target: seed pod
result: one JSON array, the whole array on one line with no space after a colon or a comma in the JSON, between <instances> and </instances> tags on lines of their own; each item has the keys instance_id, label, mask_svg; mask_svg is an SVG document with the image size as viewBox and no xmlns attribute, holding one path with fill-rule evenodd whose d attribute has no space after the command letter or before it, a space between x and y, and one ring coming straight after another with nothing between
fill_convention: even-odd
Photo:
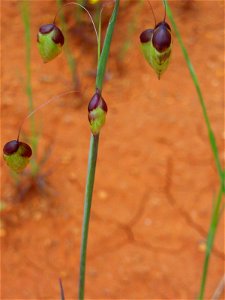
<instances>
[{"instance_id":1,"label":"seed pod","mask_svg":"<svg viewBox=\"0 0 225 300\"><path fill-rule=\"evenodd\" d=\"M88 117L92 134L95 135L99 134L101 129L105 123L107 110L108 110L107 105L105 101L102 97L100 91L97 89L95 94L93 96L89 103L88 108Z\"/></svg>"},{"instance_id":2,"label":"seed pod","mask_svg":"<svg viewBox=\"0 0 225 300\"><path fill-rule=\"evenodd\" d=\"M165 71L169 65L172 46L171 29L169 25L164 20L156 25L154 29L148 29L142 32L140 36L141 46L142 51L145 58L155 71L159 78Z\"/></svg>"},{"instance_id":3,"label":"seed pod","mask_svg":"<svg viewBox=\"0 0 225 300\"><path fill-rule=\"evenodd\" d=\"M44 63L46 63L52 60L61 53L62 49L62 47L64 44L64 37L60 29L54 24L45 24L40 27L39 30L37 37L38 46L39 52L42 58Z\"/></svg>"},{"instance_id":4,"label":"seed pod","mask_svg":"<svg viewBox=\"0 0 225 300\"><path fill-rule=\"evenodd\" d=\"M9 167L9 168L18 173L24 170L28 163L32 154L32 150L29 145L23 142L21 142L17 140L13 140L7 143L6 143L3 149L3 157Z\"/></svg>"}]
</instances>

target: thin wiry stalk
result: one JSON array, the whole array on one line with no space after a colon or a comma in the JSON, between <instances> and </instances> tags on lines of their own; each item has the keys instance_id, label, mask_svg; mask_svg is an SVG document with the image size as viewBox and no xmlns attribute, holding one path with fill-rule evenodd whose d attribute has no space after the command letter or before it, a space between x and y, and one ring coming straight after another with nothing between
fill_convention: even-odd
<instances>
[{"instance_id":1,"label":"thin wiry stalk","mask_svg":"<svg viewBox=\"0 0 225 300\"><path fill-rule=\"evenodd\" d=\"M209 263L213 246L216 233L220 217L222 197L223 196L222 185L221 187L217 197L213 211L210 225L207 238L206 247L206 251L204 263L203 268L201 283L200 291L199 293L198 300L203 300L204 298L205 289L207 276L208 272Z\"/></svg>"},{"instance_id":2,"label":"thin wiry stalk","mask_svg":"<svg viewBox=\"0 0 225 300\"><path fill-rule=\"evenodd\" d=\"M221 183L223 187L223 192L225 192L225 188L224 175L222 165L220 160L219 153L215 137L208 114L205 102L200 86L196 73L189 57L188 52L184 44L181 36L178 29L171 10L168 4L167 0L162 1L165 3L166 7L167 14L172 24L173 29L175 33L182 51L189 70L192 79L198 95L198 99L201 106L204 119L207 128L209 140L214 158L216 166Z\"/></svg>"},{"instance_id":3,"label":"thin wiry stalk","mask_svg":"<svg viewBox=\"0 0 225 300\"><path fill-rule=\"evenodd\" d=\"M201 284L198 300L203 300L204 298L206 283L210 258L218 225L220 219L221 211L221 206L223 193L225 192L224 171L220 160L219 153L215 137L208 114L204 99L196 73L189 57L188 52L184 44L181 36L178 29L171 10L168 4L168 0L163 0L163 3L165 3L166 9L167 14L172 24L173 29L175 33L182 51L190 73L192 79L198 95L198 99L201 106L204 119L207 128L209 140L214 158L216 166L220 180L220 188L215 204L213 211L210 225L207 238L207 245L202 275Z\"/></svg>"},{"instance_id":4,"label":"thin wiry stalk","mask_svg":"<svg viewBox=\"0 0 225 300\"><path fill-rule=\"evenodd\" d=\"M67 43L67 41L64 46L66 59L72 76L72 80L74 88L78 90L79 88L80 90L80 83L77 72L77 66L76 61L74 57L71 52L71 50ZM67 31L67 26L64 15L62 11L60 11L59 15L62 28L65 38L65 40L66 42L68 33L67 35L68 29ZM62 0L57 0L57 6L59 10L60 10L63 6Z\"/></svg>"},{"instance_id":5,"label":"thin wiry stalk","mask_svg":"<svg viewBox=\"0 0 225 300\"><path fill-rule=\"evenodd\" d=\"M80 270L79 283L78 300L84 300L85 282L86 255L87 250L88 232L90 216L93 191L97 159L99 139L99 134L95 136L91 134L89 154L88 164L88 168L86 184L84 204L84 211L82 231L81 251L80 262ZM115 4L114 9L111 16L106 34L103 47L98 63L98 68L96 80L96 88L102 90L103 81L110 48L112 37L116 20L118 14L119 4L120 0L116 0Z\"/></svg>"},{"instance_id":6,"label":"thin wiry stalk","mask_svg":"<svg viewBox=\"0 0 225 300\"><path fill-rule=\"evenodd\" d=\"M31 41L30 22L29 2L25 0L23 0L21 6L21 10L22 18L24 25L25 35L26 57L26 93L28 98L28 102L29 112L33 111L34 108L32 91L31 76ZM38 139L36 129L35 120L33 117L30 120L31 134L31 146L34 158L31 161L31 171L32 175L35 175L38 171L38 165L36 161L37 150L38 144Z\"/></svg>"}]
</instances>

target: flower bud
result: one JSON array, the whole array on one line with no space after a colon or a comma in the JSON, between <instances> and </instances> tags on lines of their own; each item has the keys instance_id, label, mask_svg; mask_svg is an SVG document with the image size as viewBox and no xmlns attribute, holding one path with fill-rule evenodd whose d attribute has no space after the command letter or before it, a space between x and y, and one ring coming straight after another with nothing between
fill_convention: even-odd
<instances>
[{"instance_id":1,"label":"flower bud","mask_svg":"<svg viewBox=\"0 0 225 300\"><path fill-rule=\"evenodd\" d=\"M100 91L97 89L90 102L89 101L88 110L88 117L92 134L95 135L99 134L101 129L103 126L105 122L107 110L108 110L107 105L105 101L102 97Z\"/></svg>"},{"instance_id":2,"label":"flower bud","mask_svg":"<svg viewBox=\"0 0 225 300\"><path fill-rule=\"evenodd\" d=\"M142 32L140 36L140 39L142 52L146 60L151 66L154 70L160 80L160 77L165 71L169 65L172 46L171 28L170 28L169 24L163 21L156 25L154 29L148 29Z\"/></svg>"},{"instance_id":3,"label":"flower bud","mask_svg":"<svg viewBox=\"0 0 225 300\"><path fill-rule=\"evenodd\" d=\"M152 29L147 29L143 31L140 36L140 41L143 45L143 43L151 42L152 37L154 30Z\"/></svg>"},{"instance_id":4,"label":"flower bud","mask_svg":"<svg viewBox=\"0 0 225 300\"><path fill-rule=\"evenodd\" d=\"M152 45L152 38L154 30L152 29L146 29L146 30L142 32L140 36L141 48L143 54L147 62L151 65Z\"/></svg>"},{"instance_id":5,"label":"flower bud","mask_svg":"<svg viewBox=\"0 0 225 300\"><path fill-rule=\"evenodd\" d=\"M18 173L24 170L28 163L32 154L32 150L28 144L21 142L17 140L13 140L7 143L6 143L3 149L3 157L9 167L9 168Z\"/></svg>"},{"instance_id":6,"label":"flower bud","mask_svg":"<svg viewBox=\"0 0 225 300\"><path fill-rule=\"evenodd\" d=\"M39 52L42 58L44 63L46 63L52 60L61 53L62 49L62 47L64 44L64 37L60 29L54 24L45 24L40 27L39 30L37 37L38 46Z\"/></svg>"},{"instance_id":7,"label":"flower bud","mask_svg":"<svg viewBox=\"0 0 225 300\"><path fill-rule=\"evenodd\" d=\"M161 53L166 51L171 45L171 29L169 25L165 22L158 23L155 29L154 32L152 39L152 42L154 47L157 51Z\"/></svg>"}]
</instances>

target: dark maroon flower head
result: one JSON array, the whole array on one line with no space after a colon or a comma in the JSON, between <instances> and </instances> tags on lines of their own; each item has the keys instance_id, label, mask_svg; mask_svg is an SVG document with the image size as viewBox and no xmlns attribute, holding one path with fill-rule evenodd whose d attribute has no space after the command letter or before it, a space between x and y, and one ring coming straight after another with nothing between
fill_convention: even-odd
<instances>
[{"instance_id":1,"label":"dark maroon flower head","mask_svg":"<svg viewBox=\"0 0 225 300\"><path fill-rule=\"evenodd\" d=\"M162 22L158 24L154 30L152 41L153 45L159 52L163 52L170 47L171 43L171 34L169 25L165 22Z\"/></svg>"},{"instance_id":2,"label":"dark maroon flower head","mask_svg":"<svg viewBox=\"0 0 225 300\"><path fill-rule=\"evenodd\" d=\"M39 33L44 34L48 34L53 31L54 31L54 33L52 37L52 40L57 44L61 44L63 47L64 43L64 37L62 31L54 24L44 24L46 25L42 25L39 29ZM39 40L39 37L38 38Z\"/></svg>"},{"instance_id":3,"label":"dark maroon flower head","mask_svg":"<svg viewBox=\"0 0 225 300\"><path fill-rule=\"evenodd\" d=\"M53 24L46 24L42 25L39 29L39 32L43 34L46 34L52 31L55 27L55 25Z\"/></svg>"},{"instance_id":4,"label":"dark maroon flower head","mask_svg":"<svg viewBox=\"0 0 225 300\"><path fill-rule=\"evenodd\" d=\"M27 144L22 142L18 142L20 143L20 147L22 147L22 151L21 155L24 157L27 157L28 158L32 156L32 151L31 147Z\"/></svg>"},{"instance_id":5,"label":"dark maroon flower head","mask_svg":"<svg viewBox=\"0 0 225 300\"><path fill-rule=\"evenodd\" d=\"M153 29L147 29L141 33L140 38L141 43L146 43L150 41L151 41L152 36L154 31Z\"/></svg>"},{"instance_id":6,"label":"dark maroon flower head","mask_svg":"<svg viewBox=\"0 0 225 300\"><path fill-rule=\"evenodd\" d=\"M171 27L170 26L167 22L163 21L161 22L160 22L156 25L154 29L155 29L162 25L164 26L171 31Z\"/></svg>"},{"instance_id":7,"label":"dark maroon flower head","mask_svg":"<svg viewBox=\"0 0 225 300\"><path fill-rule=\"evenodd\" d=\"M88 108L88 112L90 112L99 107L101 108L107 113L108 110L107 105L105 101L102 97L100 91L97 89L95 94L93 96L89 103Z\"/></svg>"},{"instance_id":8,"label":"dark maroon flower head","mask_svg":"<svg viewBox=\"0 0 225 300\"><path fill-rule=\"evenodd\" d=\"M16 152L17 152L18 148L21 147L21 156L29 158L32 154L32 150L30 146L27 144L23 142L19 142L18 140L12 140L4 145L3 152L6 155L11 155Z\"/></svg>"},{"instance_id":9,"label":"dark maroon flower head","mask_svg":"<svg viewBox=\"0 0 225 300\"><path fill-rule=\"evenodd\" d=\"M6 155L10 155L14 153L18 150L19 146L19 141L15 140L13 140L9 142L4 145L3 152Z\"/></svg>"},{"instance_id":10,"label":"dark maroon flower head","mask_svg":"<svg viewBox=\"0 0 225 300\"><path fill-rule=\"evenodd\" d=\"M61 31L58 27L55 26L54 33L54 35L52 39L56 44L61 44L63 47L64 43L64 37Z\"/></svg>"}]
</instances>

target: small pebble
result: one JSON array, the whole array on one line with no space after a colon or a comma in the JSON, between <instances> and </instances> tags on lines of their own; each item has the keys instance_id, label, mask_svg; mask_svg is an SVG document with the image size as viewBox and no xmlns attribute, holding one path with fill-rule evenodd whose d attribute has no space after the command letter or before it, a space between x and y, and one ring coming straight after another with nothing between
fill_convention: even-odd
<instances>
[{"instance_id":1,"label":"small pebble","mask_svg":"<svg viewBox=\"0 0 225 300\"><path fill-rule=\"evenodd\" d=\"M160 199L156 197L155 197L151 199L151 203L155 206L156 206L160 203Z\"/></svg>"},{"instance_id":2,"label":"small pebble","mask_svg":"<svg viewBox=\"0 0 225 300\"><path fill-rule=\"evenodd\" d=\"M64 155L61 159L61 163L65 165L69 164L71 161L73 157L72 158L72 154L68 153Z\"/></svg>"},{"instance_id":3,"label":"small pebble","mask_svg":"<svg viewBox=\"0 0 225 300\"><path fill-rule=\"evenodd\" d=\"M63 278L69 277L68 276L68 272L64 270L63 269L60 273L60 277Z\"/></svg>"},{"instance_id":4,"label":"small pebble","mask_svg":"<svg viewBox=\"0 0 225 300\"><path fill-rule=\"evenodd\" d=\"M211 85L214 87L218 87L220 84L220 82L218 80L214 79L211 81Z\"/></svg>"},{"instance_id":5,"label":"small pebble","mask_svg":"<svg viewBox=\"0 0 225 300\"><path fill-rule=\"evenodd\" d=\"M35 212L33 219L34 217L34 220L38 221L42 219L42 213L41 212L37 212L36 214Z\"/></svg>"},{"instance_id":6,"label":"small pebble","mask_svg":"<svg viewBox=\"0 0 225 300\"><path fill-rule=\"evenodd\" d=\"M78 176L77 177L77 173L73 172L72 171L69 175L69 180L72 182L76 181Z\"/></svg>"},{"instance_id":7,"label":"small pebble","mask_svg":"<svg viewBox=\"0 0 225 300\"><path fill-rule=\"evenodd\" d=\"M26 219L29 217L29 212L25 210L21 210L19 213L20 217Z\"/></svg>"},{"instance_id":8,"label":"small pebble","mask_svg":"<svg viewBox=\"0 0 225 300\"><path fill-rule=\"evenodd\" d=\"M222 69L217 69L215 73L216 76L222 78L223 78L224 74L224 70Z\"/></svg>"},{"instance_id":9,"label":"small pebble","mask_svg":"<svg viewBox=\"0 0 225 300\"><path fill-rule=\"evenodd\" d=\"M108 198L108 193L104 190L100 190L98 193L99 198L103 200L107 198Z\"/></svg>"},{"instance_id":10,"label":"small pebble","mask_svg":"<svg viewBox=\"0 0 225 300\"><path fill-rule=\"evenodd\" d=\"M0 228L0 238L7 236L6 235L6 230L4 228Z\"/></svg>"},{"instance_id":11,"label":"small pebble","mask_svg":"<svg viewBox=\"0 0 225 300\"><path fill-rule=\"evenodd\" d=\"M13 97L5 97L3 101L2 99L2 108L6 108L12 106L13 104Z\"/></svg>"},{"instance_id":12,"label":"small pebble","mask_svg":"<svg viewBox=\"0 0 225 300\"><path fill-rule=\"evenodd\" d=\"M201 241L198 245L198 250L201 252L205 252L206 250L206 242L205 241Z\"/></svg>"},{"instance_id":13,"label":"small pebble","mask_svg":"<svg viewBox=\"0 0 225 300\"><path fill-rule=\"evenodd\" d=\"M94 277L98 274L96 269L92 268L90 268L88 272L90 276Z\"/></svg>"},{"instance_id":14,"label":"small pebble","mask_svg":"<svg viewBox=\"0 0 225 300\"><path fill-rule=\"evenodd\" d=\"M43 243L44 247L50 247L54 246L54 241L52 239L48 238L46 240L45 239Z\"/></svg>"},{"instance_id":15,"label":"small pebble","mask_svg":"<svg viewBox=\"0 0 225 300\"><path fill-rule=\"evenodd\" d=\"M42 75L40 78L40 82L47 83L53 83L55 80L56 79L52 76L46 75Z\"/></svg>"},{"instance_id":16,"label":"small pebble","mask_svg":"<svg viewBox=\"0 0 225 300\"><path fill-rule=\"evenodd\" d=\"M152 220L149 218L145 218L144 222L145 226L150 226L152 224Z\"/></svg>"},{"instance_id":17,"label":"small pebble","mask_svg":"<svg viewBox=\"0 0 225 300\"><path fill-rule=\"evenodd\" d=\"M63 119L63 122L66 124L71 125L72 124L74 120L73 116L69 115L65 115Z\"/></svg>"}]
</instances>

